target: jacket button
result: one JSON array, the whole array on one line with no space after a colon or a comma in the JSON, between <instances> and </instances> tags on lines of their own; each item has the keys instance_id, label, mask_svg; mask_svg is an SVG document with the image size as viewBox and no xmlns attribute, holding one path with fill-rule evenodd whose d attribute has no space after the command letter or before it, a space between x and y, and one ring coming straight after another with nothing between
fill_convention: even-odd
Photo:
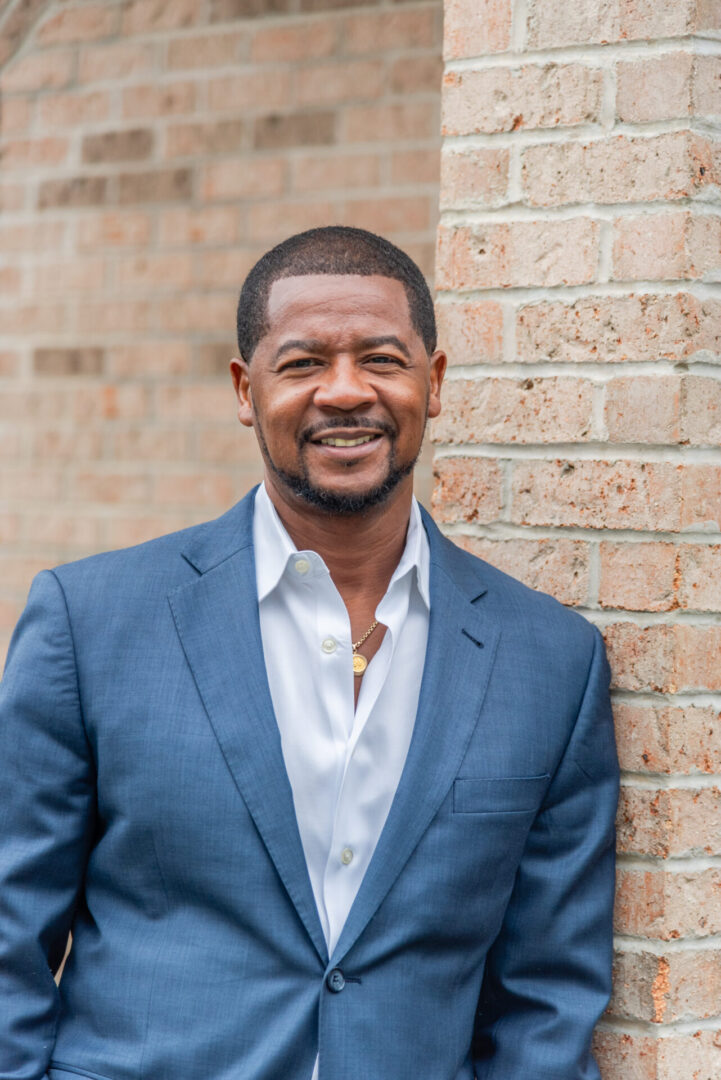
<instances>
[{"instance_id":1,"label":"jacket button","mask_svg":"<svg viewBox=\"0 0 721 1080\"><path fill-rule=\"evenodd\" d=\"M343 974L341 970L336 968L329 973L326 978L326 985L329 990L334 993L339 993L344 989L346 982Z\"/></svg>"}]
</instances>

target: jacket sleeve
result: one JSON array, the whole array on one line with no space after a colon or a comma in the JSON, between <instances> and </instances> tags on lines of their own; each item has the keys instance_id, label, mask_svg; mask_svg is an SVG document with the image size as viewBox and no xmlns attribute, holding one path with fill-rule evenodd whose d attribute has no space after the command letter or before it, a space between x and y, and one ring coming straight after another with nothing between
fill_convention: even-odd
<instances>
[{"instance_id":1,"label":"jacket sleeve","mask_svg":"<svg viewBox=\"0 0 721 1080\"><path fill-rule=\"evenodd\" d=\"M594 629L594 648L584 694L574 729L529 835L501 930L489 953L478 1010L473 1052L477 1080L598 1080L599 1073L589 1048L594 1025L609 1000L611 985L615 818L618 795L618 769L608 691L609 671L600 634Z\"/></svg>"},{"instance_id":2,"label":"jacket sleeve","mask_svg":"<svg viewBox=\"0 0 721 1080\"><path fill-rule=\"evenodd\" d=\"M73 640L63 591L54 573L45 571L33 583L28 602L11 642L5 673L0 688L0 797L2 804L0 841L0 1071L3 1080L38 1080L45 1074L53 1048L58 1008L58 991L52 976L62 961L83 876L94 825L95 787L92 761L82 721Z\"/></svg>"}]
</instances>

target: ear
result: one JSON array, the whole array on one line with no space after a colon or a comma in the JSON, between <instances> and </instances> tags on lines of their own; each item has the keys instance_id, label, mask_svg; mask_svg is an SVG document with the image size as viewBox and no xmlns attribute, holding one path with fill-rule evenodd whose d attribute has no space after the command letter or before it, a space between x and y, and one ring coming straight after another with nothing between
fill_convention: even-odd
<instances>
[{"instance_id":1,"label":"ear","mask_svg":"<svg viewBox=\"0 0 721 1080\"><path fill-rule=\"evenodd\" d=\"M428 418L435 418L440 414L441 408L440 393L443 380L447 365L447 358L445 353L441 350L436 350L430 358L430 376L428 410Z\"/></svg>"},{"instance_id":2,"label":"ear","mask_svg":"<svg viewBox=\"0 0 721 1080\"><path fill-rule=\"evenodd\" d=\"M237 413L240 423L247 427L253 427L253 416L252 397L250 387L249 367L245 359L235 358L230 361L230 371L238 403L238 409Z\"/></svg>"}]
</instances>

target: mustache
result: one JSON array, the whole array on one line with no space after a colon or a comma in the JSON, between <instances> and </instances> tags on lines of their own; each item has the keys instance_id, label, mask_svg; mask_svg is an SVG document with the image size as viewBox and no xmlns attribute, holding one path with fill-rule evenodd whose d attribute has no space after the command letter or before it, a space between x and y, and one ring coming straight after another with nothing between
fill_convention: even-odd
<instances>
[{"instance_id":1,"label":"mustache","mask_svg":"<svg viewBox=\"0 0 721 1080\"><path fill-rule=\"evenodd\" d=\"M305 429L300 438L301 445L308 442L327 431L342 429L362 428L366 429L371 428L375 431L393 437L396 433L395 428L385 421L376 421L371 417L362 418L347 416L334 418L319 422Z\"/></svg>"}]
</instances>

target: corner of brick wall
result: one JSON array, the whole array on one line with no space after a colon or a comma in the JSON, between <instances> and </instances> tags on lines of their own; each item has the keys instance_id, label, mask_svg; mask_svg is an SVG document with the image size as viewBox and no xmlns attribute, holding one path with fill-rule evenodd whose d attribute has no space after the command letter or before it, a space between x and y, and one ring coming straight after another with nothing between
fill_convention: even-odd
<instances>
[{"instance_id":1,"label":"corner of brick wall","mask_svg":"<svg viewBox=\"0 0 721 1080\"><path fill-rule=\"evenodd\" d=\"M432 276L438 199L442 8L440 0L349 4L344 0L12 0L0 8L0 456L0 657L36 570L98 550L133 543L221 512L256 480L260 471L253 439L236 421L227 364L234 351L235 305L240 284L256 257L286 235L317 224L346 223L375 229L400 243Z\"/></svg>"},{"instance_id":2,"label":"corner of brick wall","mask_svg":"<svg viewBox=\"0 0 721 1080\"><path fill-rule=\"evenodd\" d=\"M610 656L623 784L618 823L615 992L595 1042L604 1080L715 1080L721 1073L721 344L721 4L680 0L673 3L517 0L448 0L446 8L441 199L437 273L439 323L451 363L443 413L435 425L435 516L455 540L508 572L576 607L603 630Z\"/></svg>"}]
</instances>

